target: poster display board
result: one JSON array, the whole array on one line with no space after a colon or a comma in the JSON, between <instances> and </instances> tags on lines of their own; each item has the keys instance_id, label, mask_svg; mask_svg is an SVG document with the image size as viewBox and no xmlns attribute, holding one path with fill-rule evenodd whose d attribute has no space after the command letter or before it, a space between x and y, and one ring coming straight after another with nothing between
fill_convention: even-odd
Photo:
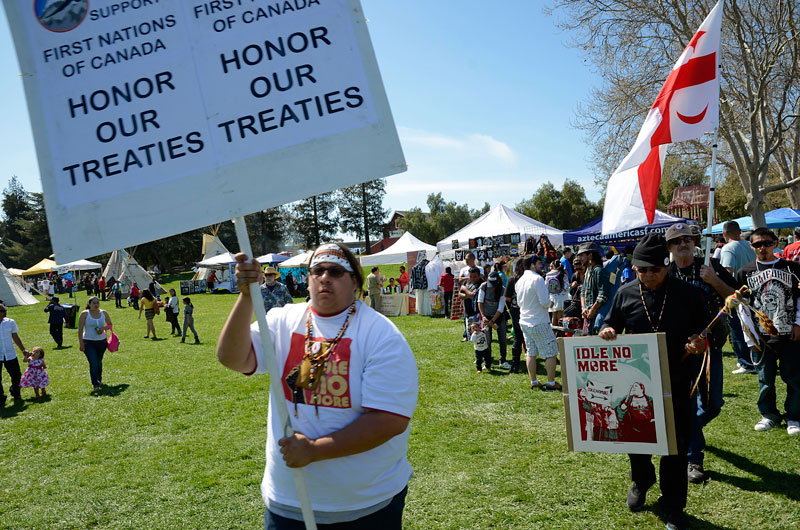
<instances>
[{"instance_id":1,"label":"poster display board","mask_svg":"<svg viewBox=\"0 0 800 530\"><path fill-rule=\"evenodd\" d=\"M293 0L285 2L209 1L3 0L18 58L33 129L52 244L59 262L63 262L138 244L226 220L349 185L405 171L406 166L358 0ZM186 198L170 205L168 223L162 215L142 215L140 205L151 203L158 197Z\"/></svg>"},{"instance_id":2,"label":"poster display board","mask_svg":"<svg viewBox=\"0 0 800 530\"><path fill-rule=\"evenodd\" d=\"M207 284L206 280L180 280L180 289L181 295L187 295L201 293L206 293L207 289Z\"/></svg>"},{"instance_id":3,"label":"poster display board","mask_svg":"<svg viewBox=\"0 0 800 530\"><path fill-rule=\"evenodd\" d=\"M651 334L619 335L615 341L606 341L596 336L586 337L559 338L560 360L563 374L564 400L569 449L576 451L653 454L664 455L677 453L665 337L663 333Z\"/></svg>"}]
</instances>

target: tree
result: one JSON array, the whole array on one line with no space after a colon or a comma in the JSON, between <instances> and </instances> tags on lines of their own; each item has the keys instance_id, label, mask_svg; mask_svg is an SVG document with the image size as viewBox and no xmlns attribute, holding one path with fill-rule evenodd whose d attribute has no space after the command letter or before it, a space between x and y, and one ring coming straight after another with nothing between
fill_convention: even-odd
<instances>
[{"instance_id":1,"label":"tree","mask_svg":"<svg viewBox=\"0 0 800 530\"><path fill-rule=\"evenodd\" d=\"M757 226L764 226L764 200L769 192L788 189L793 207L800 206L798 155L800 143L800 12L796 0L776 0L769 2L754 0L730 0L725 5L722 36L722 68L720 93L719 164L738 178L746 198L746 206ZM566 19L558 25L572 33L574 45L581 48L604 80L603 87L595 90L587 103L579 108L576 125L586 131L594 150L593 158L598 170L598 181L603 184L632 146L641 124L672 66L690 41L700 23L710 10L714 2L676 2L672 0L557 0L553 11L566 13ZM691 156L701 165L708 166L711 154L711 140L699 139L673 145L672 151ZM773 164L778 181L770 184L769 171Z\"/></svg>"},{"instance_id":2,"label":"tree","mask_svg":"<svg viewBox=\"0 0 800 530\"><path fill-rule=\"evenodd\" d=\"M379 236L383 228L385 218L389 211L383 209L383 200L386 194L386 179L377 179L369 182L346 187L340 190L337 199L340 227L340 231L355 234L356 238L366 242L366 253L370 254L370 236Z\"/></svg>"},{"instance_id":3,"label":"tree","mask_svg":"<svg viewBox=\"0 0 800 530\"><path fill-rule=\"evenodd\" d=\"M279 251L288 222L288 213L284 207L275 207L245 216L245 221L251 241L252 250L256 257L271 252Z\"/></svg>"},{"instance_id":4,"label":"tree","mask_svg":"<svg viewBox=\"0 0 800 530\"><path fill-rule=\"evenodd\" d=\"M453 201L447 202L443 199L441 193L428 194L426 202L430 210L429 214L424 213L418 208L410 209L400 222L403 229L410 232L416 237L429 244L435 245L445 237L462 228L489 210L489 206L486 202L482 210L472 210L465 204L459 205Z\"/></svg>"},{"instance_id":5,"label":"tree","mask_svg":"<svg viewBox=\"0 0 800 530\"><path fill-rule=\"evenodd\" d=\"M338 216L336 210L336 192L329 192L323 194L307 198L297 202L291 207L291 226L297 233L303 243L307 247L316 246L333 238L337 232L338 224Z\"/></svg>"},{"instance_id":6,"label":"tree","mask_svg":"<svg viewBox=\"0 0 800 530\"><path fill-rule=\"evenodd\" d=\"M665 160L658 200L657 207L663 211L672 200L675 189L687 186L703 185L707 184L704 168L699 164L691 160L684 159L674 156Z\"/></svg>"},{"instance_id":7,"label":"tree","mask_svg":"<svg viewBox=\"0 0 800 530\"><path fill-rule=\"evenodd\" d=\"M585 191L581 185L574 181L567 179L564 183L561 190L556 190L554 185L548 182L541 186L531 197L515 205L515 210L541 222L559 229L568 230L577 228L591 221L602 214L601 207L586 198Z\"/></svg>"}]
</instances>

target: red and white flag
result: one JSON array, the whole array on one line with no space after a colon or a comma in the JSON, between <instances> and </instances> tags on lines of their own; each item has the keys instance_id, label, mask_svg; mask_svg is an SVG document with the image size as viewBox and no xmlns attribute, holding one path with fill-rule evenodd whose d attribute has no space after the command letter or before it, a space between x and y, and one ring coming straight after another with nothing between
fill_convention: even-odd
<instances>
[{"instance_id":1,"label":"red and white flag","mask_svg":"<svg viewBox=\"0 0 800 530\"><path fill-rule=\"evenodd\" d=\"M602 222L602 234L618 232L652 223L654 218L663 164L667 149L670 143L696 138L718 126L719 117L719 69L722 11L723 0L720 0L711 11L689 43L673 68L650 110L633 148L615 171L608 182Z\"/></svg>"}]
</instances>

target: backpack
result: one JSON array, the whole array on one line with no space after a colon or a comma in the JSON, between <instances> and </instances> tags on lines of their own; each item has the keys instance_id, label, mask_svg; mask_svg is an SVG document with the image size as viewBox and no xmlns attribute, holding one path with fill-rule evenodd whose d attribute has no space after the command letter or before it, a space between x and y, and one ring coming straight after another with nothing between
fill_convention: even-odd
<instances>
[{"instance_id":1,"label":"backpack","mask_svg":"<svg viewBox=\"0 0 800 530\"><path fill-rule=\"evenodd\" d=\"M545 280L545 284L549 294L561 294L563 291L563 286L559 279L559 275L558 274L554 275L550 275L546 276Z\"/></svg>"}]
</instances>

